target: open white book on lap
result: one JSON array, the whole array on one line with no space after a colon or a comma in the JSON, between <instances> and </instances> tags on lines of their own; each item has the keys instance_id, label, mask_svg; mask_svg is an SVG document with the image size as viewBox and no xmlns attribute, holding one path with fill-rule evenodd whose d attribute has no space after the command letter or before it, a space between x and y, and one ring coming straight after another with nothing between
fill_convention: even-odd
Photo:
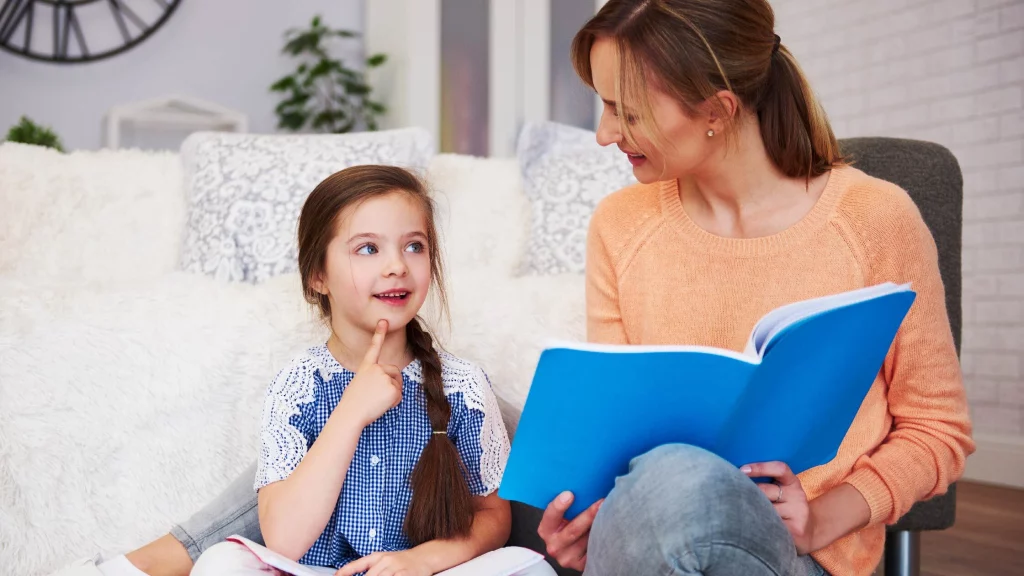
<instances>
[{"instance_id":1,"label":"open white book on lap","mask_svg":"<svg viewBox=\"0 0 1024 576\"><path fill-rule=\"evenodd\" d=\"M488 553L438 574L437 576L514 576L541 562L545 562L543 556L529 549L518 547L505 547ZM246 547L264 563L293 576L321 576L335 573L336 569L303 565L241 536L235 535L226 539Z\"/></svg>"}]
</instances>

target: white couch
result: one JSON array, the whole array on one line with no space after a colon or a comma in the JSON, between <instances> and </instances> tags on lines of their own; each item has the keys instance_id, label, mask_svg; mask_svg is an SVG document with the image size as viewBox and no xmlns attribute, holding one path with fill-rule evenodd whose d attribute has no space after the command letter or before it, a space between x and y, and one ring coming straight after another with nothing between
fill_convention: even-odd
<instances>
[{"instance_id":1,"label":"white couch","mask_svg":"<svg viewBox=\"0 0 1024 576\"><path fill-rule=\"evenodd\" d=\"M262 393L276 372L299 350L326 337L301 298L297 275L284 275L258 285L222 282L177 270L186 209L178 154L117 151L58 153L51 150L6 143L0 147L0 575L45 575L74 558L128 550L160 535L210 500L253 460ZM541 347L546 338L582 339L584 328L583 278L574 272L555 276L521 276L516 273L527 243L529 206L522 192L517 160L441 155L431 161L427 175L439 201L449 274L452 328L435 330L448 350L479 363L490 374L509 426L513 430Z\"/></svg>"}]
</instances>

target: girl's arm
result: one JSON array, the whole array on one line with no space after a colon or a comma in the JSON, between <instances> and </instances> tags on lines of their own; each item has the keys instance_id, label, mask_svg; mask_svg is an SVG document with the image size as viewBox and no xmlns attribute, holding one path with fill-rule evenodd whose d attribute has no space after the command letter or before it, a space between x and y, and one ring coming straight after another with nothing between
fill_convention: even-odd
<instances>
[{"instance_id":1,"label":"girl's arm","mask_svg":"<svg viewBox=\"0 0 1024 576\"><path fill-rule=\"evenodd\" d=\"M261 532L267 547L293 560L297 560L305 554L322 533L334 511L363 427L345 406L344 397L331 415L319 436L293 472L286 478L263 487L258 494L258 511Z\"/></svg>"},{"instance_id":2,"label":"girl's arm","mask_svg":"<svg viewBox=\"0 0 1024 576\"><path fill-rule=\"evenodd\" d=\"M258 509L261 532L267 547L294 560L301 558L322 534L334 511L346 476L363 429L402 400L402 380L398 367L377 364L387 330L387 321L380 321L372 339L370 347L355 376L346 388L319 435L294 469L276 482L266 484L258 493ZM265 443L278 440L272 435Z\"/></svg>"}]
</instances>

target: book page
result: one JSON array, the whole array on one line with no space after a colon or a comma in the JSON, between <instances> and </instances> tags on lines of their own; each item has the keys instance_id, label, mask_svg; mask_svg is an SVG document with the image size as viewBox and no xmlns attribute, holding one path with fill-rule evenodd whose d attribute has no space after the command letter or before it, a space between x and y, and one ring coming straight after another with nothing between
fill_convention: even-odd
<instances>
[{"instance_id":1,"label":"book page","mask_svg":"<svg viewBox=\"0 0 1024 576\"><path fill-rule=\"evenodd\" d=\"M758 357L762 356L770 341L785 328L818 313L878 297L887 294L909 290L910 284L898 285L890 282L832 295L797 302L780 307L768 313L755 325L746 351L755 353Z\"/></svg>"}]
</instances>

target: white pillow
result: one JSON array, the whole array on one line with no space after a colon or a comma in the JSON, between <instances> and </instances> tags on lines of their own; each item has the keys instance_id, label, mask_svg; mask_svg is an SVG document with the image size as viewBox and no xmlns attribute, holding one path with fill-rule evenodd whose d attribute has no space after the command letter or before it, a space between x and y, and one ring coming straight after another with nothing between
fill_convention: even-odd
<instances>
[{"instance_id":1,"label":"white pillow","mask_svg":"<svg viewBox=\"0 0 1024 576\"><path fill-rule=\"evenodd\" d=\"M181 192L181 172L177 154L134 150L76 151L65 155L52 149L4 142L0 147L0 274L49 283L72 282L93 285L114 285L156 278L176 268L180 247L185 207Z\"/></svg>"},{"instance_id":2,"label":"white pillow","mask_svg":"<svg viewBox=\"0 0 1024 576\"><path fill-rule=\"evenodd\" d=\"M504 277L514 276L521 259L528 234L529 205L522 192L518 164L515 159L487 159L461 155L443 154L432 159L428 172L428 182L437 204L437 216L447 265L454 270L470 270L487 268Z\"/></svg>"},{"instance_id":3,"label":"white pillow","mask_svg":"<svg viewBox=\"0 0 1024 576\"><path fill-rule=\"evenodd\" d=\"M526 123L520 133L517 154L522 172L524 190L531 205L532 218L526 254L520 270L522 274L553 274L584 271L587 230L590 218L598 202L607 195L636 182L630 164L616 147L602 147L597 144L594 132L552 122Z\"/></svg>"},{"instance_id":4,"label":"white pillow","mask_svg":"<svg viewBox=\"0 0 1024 576\"><path fill-rule=\"evenodd\" d=\"M303 203L315 186L332 173L351 166L365 164L384 164L402 166L422 173L433 154L433 140L427 131L415 128L386 131L331 135L262 135L202 132L190 135L182 144L181 155L185 171L188 212L181 262L182 270L209 275L224 280L256 282L297 270L296 223Z\"/></svg>"}]
</instances>

